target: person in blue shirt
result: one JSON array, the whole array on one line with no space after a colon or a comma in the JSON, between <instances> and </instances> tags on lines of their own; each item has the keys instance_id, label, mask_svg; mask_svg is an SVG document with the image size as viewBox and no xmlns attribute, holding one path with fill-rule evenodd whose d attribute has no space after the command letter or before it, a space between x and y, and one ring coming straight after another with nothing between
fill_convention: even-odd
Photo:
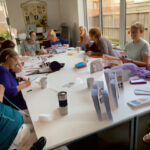
<instances>
[{"instance_id":1,"label":"person in blue shirt","mask_svg":"<svg viewBox=\"0 0 150 150\"><path fill-rule=\"evenodd\" d=\"M69 47L69 46L68 42L62 39L57 37L55 31L54 30L50 30L48 33L46 41L43 42L43 44L45 48L45 49L49 49L60 46Z\"/></svg>"},{"instance_id":2,"label":"person in blue shirt","mask_svg":"<svg viewBox=\"0 0 150 150\"><path fill-rule=\"evenodd\" d=\"M18 132L24 121L23 122L23 118L21 114L16 110L2 103L4 92L5 89L3 85L0 84L0 150L7 150L13 142L15 138L16 137Z\"/></svg>"},{"instance_id":3,"label":"person in blue shirt","mask_svg":"<svg viewBox=\"0 0 150 150\"><path fill-rule=\"evenodd\" d=\"M0 51L0 84L4 85L5 89L5 96L14 104L21 109L27 109L27 107L21 92L21 90L29 86L30 86L31 83L30 80L23 79L26 80L22 83L18 85L18 84L15 78L9 71L9 70L13 70L11 71L15 72L16 67L19 66L18 55L13 49L7 48L8 49L4 49L1 53ZM3 102L3 103L12 107L15 108L12 104L10 104L4 97Z\"/></svg>"}]
</instances>

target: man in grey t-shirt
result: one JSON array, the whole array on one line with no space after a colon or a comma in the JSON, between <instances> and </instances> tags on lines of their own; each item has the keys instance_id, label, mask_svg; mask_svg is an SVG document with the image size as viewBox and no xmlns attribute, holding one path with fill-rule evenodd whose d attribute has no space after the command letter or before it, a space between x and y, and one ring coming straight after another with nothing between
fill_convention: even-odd
<instances>
[{"instance_id":1,"label":"man in grey t-shirt","mask_svg":"<svg viewBox=\"0 0 150 150\"><path fill-rule=\"evenodd\" d=\"M127 57L130 59L138 61L142 61L143 62L148 63L148 59L150 59L150 57L147 56L150 56L150 48L149 43L145 40L141 38L143 34L144 30L144 26L143 25L139 23L136 23L131 26L131 35L132 41L128 43L125 47L125 52L127 53Z\"/></svg>"},{"instance_id":2,"label":"man in grey t-shirt","mask_svg":"<svg viewBox=\"0 0 150 150\"><path fill-rule=\"evenodd\" d=\"M140 39L139 41L135 43L136 42L132 41L127 44L126 44L125 48L125 52L126 52L128 58L133 59L131 60L143 61L143 57L146 56L150 56L150 48L149 43L145 40L141 38Z\"/></svg>"}]
</instances>

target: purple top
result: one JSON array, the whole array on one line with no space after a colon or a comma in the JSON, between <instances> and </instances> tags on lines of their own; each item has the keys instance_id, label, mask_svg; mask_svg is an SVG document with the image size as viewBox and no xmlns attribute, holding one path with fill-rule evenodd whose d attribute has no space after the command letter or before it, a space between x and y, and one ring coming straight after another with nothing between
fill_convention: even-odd
<instances>
[{"instance_id":1,"label":"purple top","mask_svg":"<svg viewBox=\"0 0 150 150\"><path fill-rule=\"evenodd\" d=\"M17 91L17 85L18 85L16 80L14 76L4 67L0 65L0 84L4 84L3 85L5 88L5 92L4 94L12 103L16 105L21 109L27 109L27 107L22 95L22 93ZM3 103L10 106L14 108L9 102L6 101L8 100L3 99Z\"/></svg>"}]
</instances>

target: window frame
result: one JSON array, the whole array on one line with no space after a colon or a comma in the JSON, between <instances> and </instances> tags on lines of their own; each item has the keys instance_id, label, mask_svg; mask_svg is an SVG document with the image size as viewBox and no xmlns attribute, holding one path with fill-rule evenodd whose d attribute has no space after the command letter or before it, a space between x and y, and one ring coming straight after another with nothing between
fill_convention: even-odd
<instances>
[{"instance_id":1,"label":"window frame","mask_svg":"<svg viewBox=\"0 0 150 150\"><path fill-rule=\"evenodd\" d=\"M124 49L126 40L126 0L120 0L120 40L119 42L120 48ZM102 5L102 0L99 0L99 11L100 15L99 13L100 21L99 19L100 23L98 24L100 24L99 28L100 28L102 35L103 33L103 13L102 9L103 3ZM84 13L85 13L84 15L85 25L87 28L87 30L89 30L88 19L87 4L87 0L84 0Z\"/></svg>"}]
</instances>

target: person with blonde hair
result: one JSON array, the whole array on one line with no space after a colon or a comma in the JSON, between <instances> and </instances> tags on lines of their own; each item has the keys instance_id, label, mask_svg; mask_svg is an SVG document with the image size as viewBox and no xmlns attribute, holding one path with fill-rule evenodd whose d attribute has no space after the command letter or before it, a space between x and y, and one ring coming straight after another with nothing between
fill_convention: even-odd
<instances>
[{"instance_id":1,"label":"person with blonde hair","mask_svg":"<svg viewBox=\"0 0 150 150\"><path fill-rule=\"evenodd\" d=\"M24 79L24 82L18 85L18 84L15 78L9 71L10 69L12 72L16 72L16 67L20 65L18 58L19 58L18 54L12 49L10 48L9 48L2 50L0 53L0 84L2 84L5 88L5 96L14 104L18 107L23 110L23 109L27 109L27 107L24 99L22 95L21 90L31 85L31 84L30 80L26 79ZM11 107L16 109L13 105L4 98L3 101L4 104L11 106Z\"/></svg>"},{"instance_id":2,"label":"person with blonde hair","mask_svg":"<svg viewBox=\"0 0 150 150\"><path fill-rule=\"evenodd\" d=\"M45 49L51 49L51 48L60 46L69 47L69 45L68 41L66 41L63 39L57 37L55 31L52 29L48 31L47 37L46 41L43 42L43 44L45 47Z\"/></svg>"},{"instance_id":3,"label":"person with blonde hair","mask_svg":"<svg viewBox=\"0 0 150 150\"><path fill-rule=\"evenodd\" d=\"M80 26L79 28L80 34L80 45L83 51L84 50L86 49L86 44L90 43L89 42L89 36L87 35L87 31L85 27L84 26Z\"/></svg>"},{"instance_id":4,"label":"person with blonde hair","mask_svg":"<svg viewBox=\"0 0 150 150\"><path fill-rule=\"evenodd\" d=\"M115 55L113 51L112 45L109 40L101 36L101 33L99 29L97 28L91 28L89 32L90 40L94 42L93 43L91 46L88 44L86 46L86 54L91 56L92 55L99 56L103 56L103 54L107 54L112 56L116 56Z\"/></svg>"},{"instance_id":5,"label":"person with blonde hair","mask_svg":"<svg viewBox=\"0 0 150 150\"><path fill-rule=\"evenodd\" d=\"M149 70L150 58L150 47L148 42L142 38L142 36L144 32L144 27L141 23L137 22L133 24L132 24L130 29L131 31L131 35L132 41L131 41L125 45L125 52L127 56L127 59L123 58L119 58L111 57L107 55L104 56L104 59L110 60L114 59L113 60L119 59L123 61L123 63L133 63L140 67L148 67Z\"/></svg>"},{"instance_id":6,"label":"person with blonde hair","mask_svg":"<svg viewBox=\"0 0 150 150\"><path fill-rule=\"evenodd\" d=\"M144 27L141 23L137 22L131 25L131 35L132 41L128 42L125 47L125 51L127 55L127 57L133 60L147 62L148 57L146 56L150 56L150 47L148 42L142 38L142 36L144 32Z\"/></svg>"}]
</instances>

